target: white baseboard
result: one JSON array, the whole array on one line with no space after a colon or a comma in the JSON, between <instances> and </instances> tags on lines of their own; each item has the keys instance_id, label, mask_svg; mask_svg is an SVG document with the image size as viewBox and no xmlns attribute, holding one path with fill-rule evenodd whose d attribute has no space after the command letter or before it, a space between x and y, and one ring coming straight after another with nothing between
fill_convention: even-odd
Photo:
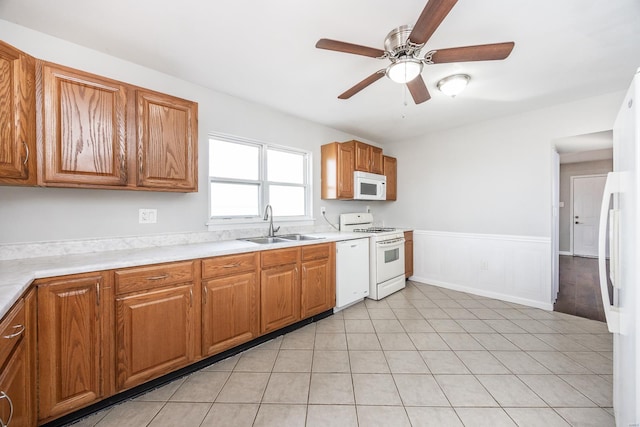
<instances>
[{"instance_id":1,"label":"white baseboard","mask_svg":"<svg viewBox=\"0 0 640 427\"><path fill-rule=\"evenodd\" d=\"M552 310L552 281L551 266L552 256L551 239L547 237L503 235L492 235L414 230L414 273L413 280L443 287L548 310Z\"/></svg>"},{"instance_id":2,"label":"white baseboard","mask_svg":"<svg viewBox=\"0 0 640 427\"><path fill-rule=\"evenodd\" d=\"M559 255L569 256L573 256L573 252L569 251L558 251Z\"/></svg>"},{"instance_id":3,"label":"white baseboard","mask_svg":"<svg viewBox=\"0 0 640 427\"><path fill-rule=\"evenodd\" d=\"M501 300L514 303L541 309L549 311L553 311L553 303L543 303L538 301L516 297L506 294L495 292L453 284L427 278L413 276L411 280L414 282L436 286L452 290L468 293L479 296Z\"/></svg>"}]
</instances>

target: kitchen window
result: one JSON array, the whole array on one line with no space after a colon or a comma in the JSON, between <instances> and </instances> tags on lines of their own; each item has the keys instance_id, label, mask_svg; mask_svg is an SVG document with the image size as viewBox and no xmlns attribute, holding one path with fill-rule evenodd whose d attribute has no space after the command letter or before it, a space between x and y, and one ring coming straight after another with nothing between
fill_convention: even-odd
<instances>
[{"instance_id":1,"label":"kitchen window","mask_svg":"<svg viewBox=\"0 0 640 427\"><path fill-rule=\"evenodd\" d=\"M281 221L292 221L311 220L311 192L310 177L311 153L293 148L274 145L226 135L217 135L211 134L209 140L209 226L263 222L263 213L268 203L272 205L274 217Z\"/></svg>"}]
</instances>

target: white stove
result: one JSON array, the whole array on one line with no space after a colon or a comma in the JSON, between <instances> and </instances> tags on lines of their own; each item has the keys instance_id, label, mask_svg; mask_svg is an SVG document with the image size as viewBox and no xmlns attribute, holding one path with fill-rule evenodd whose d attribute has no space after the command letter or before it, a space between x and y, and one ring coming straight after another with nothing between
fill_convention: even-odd
<instances>
[{"instance_id":1,"label":"white stove","mask_svg":"<svg viewBox=\"0 0 640 427\"><path fill-rule=\"evenodd\" d=\"M369 298L379 300L405 287L404 252L404 232L393 228L373 226L373 215L369 213L351 213L340 215L340 230L343 231L368 233L370 240L370 287Z\"/></svg>"}]
</instances>

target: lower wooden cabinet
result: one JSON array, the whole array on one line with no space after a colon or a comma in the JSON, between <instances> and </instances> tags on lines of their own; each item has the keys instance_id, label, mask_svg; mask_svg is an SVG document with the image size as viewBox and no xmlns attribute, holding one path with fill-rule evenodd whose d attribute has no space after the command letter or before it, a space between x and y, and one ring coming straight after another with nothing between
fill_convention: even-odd
<instances>
[{"instance_id":1,"label":"lower wooden cabinet","mask_svg":"<svg viewBox=\"0 0 640 427\"><path fill-rule=\"evenodd\" d=\"M115 333L116 359L116 387L119 392L187 365L194 361L199 354L197 343L200 329L199 308L198 269L199 263L195 261L182 261L154 265L129 268L115 271Z\"/></svg>"},{"instance_id":2,"label":"lower wooden cabinet","mask_svg":"<svg viewBox=\"0 0 640 427\"><path fill-rule=\"evenodd\" d=\"M26 343L19 344L13 354L9 359L0 376L0 425L4 426L19 427L26 427L34 425L32 421L33 410L31 403L30 383L31 383L29 364L29 357Z\"/></svg>"},{"instance_id":3,"label":"lower wooden cabinet","mask_svg":"<svg viewBox=\"0 0 640 427\"><path fill-rule=\"evenodd\" d=\"M35 300L35 292L31 291L28 296L20 300L3 321L0 325L0 338L2 346L0 350L0 396L0 425L14 427L28 427L35 426L36 421L35 390L35 366L33 358L35 351L35 324L34 320Z\"/></svg>"},{"instance_id":4,"label":"lower wooden cabinet","mask_svg":"<svg viewBox=\"0 0 640 427\"><path fill-rule=\"evenodd\" d=\"M120 392L188 365L203 357L211 356L330 309L335 305L335 243L323 243L312 245L123 269L73 275L37 280L32 291L22 298L0 323L0 339L12 334L6 331L27 331L0 346L0 419L5 425L10 415L9 395L14 409L10 427L32 426L49 422Z\"/></svg>"},{"instance_id":5,"label":"lower wooden cabinet","mask_svg":"<svg viewBox=\"0 0 640 427\"><path fill-rule=\"evenodd\" d=\"M334 307L335 305L335 244L320 244L322 245L305 246L301 248L302 252L301 277L301 318L306 318L321 313Z\"/></svg>"},{"instance_id":6,"label":"lower wooden cabinet","mask_svg":"<svg viewBox=\"0 0 640 427\"><path fill-rule=\"evenodd\" d=\"M300 296L299 271L297 263L274 267L262 270L261 275L261 332L266 333L276 330L300 320Z\"/></svg>"},{"instance_id":7,"label":"lower wooden cabinet","mask_svg":"<svg viewBox=\"0 0 640 427\"><path fill-rule=\"evenodd\" d=\"M112 306L107 302L112 301L110 281L107 271L56 278L37 282L38 312L38 384L39 420L43 422L60 416L96 402L111 392L109 378L112 377L110 343L107 332L112 330Z\"/></svg>"},{"instance_id":8,"label":"lower wooden cabinet","mask_svg":"<svg viewBox=\"0 0 640 427\"><path fill-rule=\"evenodd\" d=\"M405 243L405 278L409 279L408 278L413 275L413 265L414 267L413 258L414 247L413 238L413 231L404 231Z\"/></svg>"},{"instance_id":9,"label":"lower wooden cabinet","mask_svg":"<svg viewBox=\"0 0 640 427\"><path fill-rule=\"evenodd\" d=\"M182 367L195 360L195 332L196 326L194 292L194 285L190 283L142 293L117 297L115 301L116 315L117 380L116 385L119 392Z\"/></svg>"}]
</instances>

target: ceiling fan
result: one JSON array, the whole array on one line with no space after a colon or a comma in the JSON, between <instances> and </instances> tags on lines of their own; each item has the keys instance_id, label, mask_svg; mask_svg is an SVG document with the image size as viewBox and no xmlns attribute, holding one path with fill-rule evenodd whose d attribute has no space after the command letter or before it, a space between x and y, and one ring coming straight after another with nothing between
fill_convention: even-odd
<instances>
[{"instance_id":1,"label":"ceiling fan","mask_svg":"<svg viewBox=\"0 0 640 427\"><path fill-rule=\"evenodd\" d=\"M339 99L348 99L385 75L396 82L406 84L415 103L419 104L430 99L430 95L421 74L424 64L429 65L443 63L492 60L502 60L509 56L515 44L514 42L509 42L442 49L429 51L423 57L419 57L420 51L457 2L457 0L429 0L414 26L405 25L392 30L384 40L384 50L330 39L320 39L316 44L317 48L390 60L391 64L385 68L377 71L338 96Z\"/></svg>"}]
</instances>

